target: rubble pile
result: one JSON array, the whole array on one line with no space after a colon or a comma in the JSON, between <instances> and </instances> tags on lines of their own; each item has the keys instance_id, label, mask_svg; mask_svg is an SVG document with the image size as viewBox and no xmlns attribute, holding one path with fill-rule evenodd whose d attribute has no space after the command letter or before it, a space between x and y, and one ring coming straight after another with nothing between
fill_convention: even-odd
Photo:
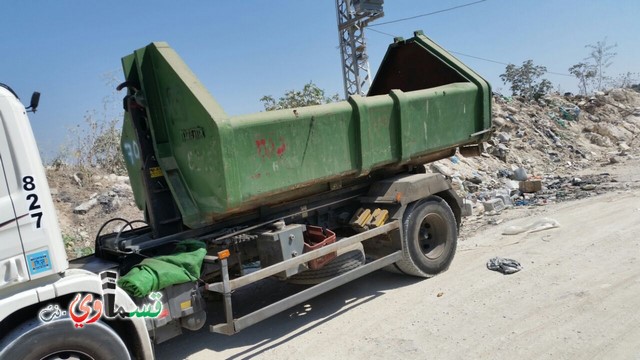
<instances>
[{"instance_id":1,"label":"rubble pile","mask_svg":"<svg viewBox=\"0 0 640 360\"><path fill-rule=\"evenodd\" d=\"M499 213L508 208L537 206L595 195L618 188L616 181L607 171L607 166L620 163L633 156L640 132L640 93L630 89L614 89L606 93L599 92L589 97L557 94L546 96L533 103L526 103L520 99L493 95L493 118L494 132L481 157L466 158L459 155L429 164L428 168L451 178L454 189L465 199L465 206L476 218ZM592 173L595 166L597 171L593 174L581 175L588 167Z\"/></svg>"},{"instance_id":2,"label":"rubble pile","mask_svg":"<svg viewBox=\"0 0 640 360\"><path fill-rule=\"evenodd\" d=\"M136 207L128 177L106 173L100 169L92 169L91 174L77 171L71 166L47 167L47 176L59 220L62 234L69 258L76 258L93 252L94 240L96 235L104 223L113 218L122 218L128 220L136 220L143 219L142 212ZM117 231L126 223L122 222L114 222L112 226L102 232L109 232Z\"/></svg>"}]
</instances>

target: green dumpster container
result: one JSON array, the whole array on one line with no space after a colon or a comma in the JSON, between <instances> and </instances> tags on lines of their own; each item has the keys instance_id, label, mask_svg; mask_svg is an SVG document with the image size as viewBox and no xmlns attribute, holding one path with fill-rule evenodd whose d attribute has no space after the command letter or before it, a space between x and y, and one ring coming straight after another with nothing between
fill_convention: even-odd
<instances>
[{"instance_id":1,"label":"green dumpster container","mask_svg":"<svg viewBox=\"0 0 640 360\"><path fill-rule=\"evenodd\" d=\"M330 182L359 178L378 169L425 162L448 156L455 147L478 143L486 139L491 125L491 89L486 81L420 32L416 32L413 38L406 40L398 38L391 44L366 97L352 96L343 102L229 117L178 56L166 43L153 43L123 58L124 73L127 81L136 85L135 97L146 112L146 124L149 128L159 169L151 170L166 180L186 226L192 228L208 225L231 214L328 190ZM144 167L140 158L131 117L125 112L122 142L124 156L138 206L144 210L146 202L141 172Z\"/></svg>"}]
</instances>

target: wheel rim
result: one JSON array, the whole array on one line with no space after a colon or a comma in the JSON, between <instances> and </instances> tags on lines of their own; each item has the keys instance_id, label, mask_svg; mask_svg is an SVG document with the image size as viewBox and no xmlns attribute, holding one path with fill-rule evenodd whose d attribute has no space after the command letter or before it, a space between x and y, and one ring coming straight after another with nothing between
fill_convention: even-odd
<instances>
[{"instance_id":1,"label":"wheel rim","mask_svg":"<svg viewBox=\"0 0 640 360\"><path fill-rule=\"evenodd\" d=\"M448 229L445 219L439 215L434 213L430 213L424 217L420 225L417 240L420 249L424 256L429 259L432 260L436 259L442 255L445 249Z\"/></svg>"},{"instance_id":2,"label":"wheel rim","mask_svg":"<svg viewBox=\"0 0 640 360\"><path fill-rule=\"evenodd\" d=\"M81 352L74 350L64 350L62 351L58 351L52 354L45 356L42 360L95 360L93 357Z\"/></svg>"}]
</instances>

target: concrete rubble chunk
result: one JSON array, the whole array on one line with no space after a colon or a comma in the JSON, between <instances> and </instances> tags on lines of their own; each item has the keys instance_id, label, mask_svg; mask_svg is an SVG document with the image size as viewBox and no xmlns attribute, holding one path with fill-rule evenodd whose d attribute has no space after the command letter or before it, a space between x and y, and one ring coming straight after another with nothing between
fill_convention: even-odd
<instances>
[{"instance_id":1,"label":"concrete rubble chunk","mask_svg":"<svg viewBox=\"0 0 640 360\"><path fill-rule=\"evenodd\" d=\"M435 163L433 163L429 165L432 171L432 172L439 173L446 176L451 176L453 175L453 171L449 168L441 164Z\"/></svg>"},{"instance_id":2,"label":"concrete rubble chunk","mask_svg":"<svg viewBox=\"0 0 640 360\"><path fill-rule=\"evenodd\" d=\"M499 194L495 197L501 200L506 208L514 206L513 205L513 203L509 195L503 194Z\"/></svg>"},{"instance_id":3,"label":"concrete rubble chunk","mask_svg":"<svg viewBox=\"0 0 640 360\"><path fill-rule=\"evenodd\" d=\"M74 208L73 212L76 214L80 214L81 215L85 214L95 206L99 203L97 198L93 198L81 204Z\"/></svg>"},{"instance_id":4,"label":"concrete rubble chunk","mask_svg":"<svg viewBox=\"0 0 640 360\"><path fill-rule=\"evenodd\" d=\"M609 147L612 145L610 140L608 138L596 133L590 133L588 137L593 144L603 147Z\"/></svg>"},{"instance_id":5,"label":"concrete rubble chunk","mask_svg":"<svg viewBox=\"0 0 640 360\"><path fill-rule=\"evenodd\" d=\"M499 144L496 146L492 147L492 155L493 155L499 159L506 162L506 158L509 151L509 148L503 144Z\"/></svg>"},{"instance_id":6,"label":"concrete rubble chunk","mask_svg":"<svg viewBox=\"0 0 640 360\"><path fill-rule=\"evenodd\" d=\"M513 175L510 179L518 181L525 181L528 179L528 175L526 169L522 168L523 167L518 167L513 171Z\"/></svg>"},{"instance_id":7,"label":"concrete rubble chunk","mask_svg":"<svg viewBox=\"0 0 640 360\"><path fill-rule=\"evenodd\" d=\"M500 132L497 136L499 142L502 143L507 143L511 141L511 136L508 134L504 132Z\"/></svg>"},{"instance_id":8,"label":"concrete rubble chunk","mask_svg":"<svg viewBox=\"0 0 640 360\"><path fill-rule=\"evenodd\" d=\"M466 199L463 199L462 216L471 216L473 212L473 203L470 201Z\"/></svg>"},{"instance_id":9,"label":"concrete rubble chunk","mask_svg":"<svg viewBox=\"0 0 640 360\"><path fill-rule=\"evenodd\" d=\"M514 107L509 105L505 105L504 108L505 110L513 115L517 114L519 111Z\"/></svg>"},{"instance_id":10,"label":"concrete rubble chunk","mask_svg":"<svg viewBox=\"0 0 640 360\"><path fill-rule=\"evenodd\" d=\"M616 101L619 102L626 101L627 99L627 97L625 91L622 89L613 89L609 91L609 95Z\"/></svg>"},{"instance_id":11,"label":"concrete rubble chunk","mask_svg":"<svg viewBox=\"0 0 640 360\"><path fill-rule=\"evenodd\" d=\"M482 203L486 212L499 212L505 209L505 205L501 198L495 198L490 200L489 200Z\"/></svg>"},{"instance_id":12,"label":"concrete rubble chunk","mask_svg":"<svg viewBox=\"0 0 640 360\"><path fill-rule=\"evenodd\" d=\"M463 182L460 178L456 177L453 177L451 180L451 184L453 189L457 192L461 192L464 190L464 186Z\"/></svg>"},{"instance_id":13,"label":"concrete rubble chunk","mask_svg":"<svg viewBox=\"0 0 640 360\"><path fill-rule=\"evenodd\" d=\"M627 151L631 149L629 145L628 146L625 142L621 142L618 146L619 150L622 151Z\"/></svg>"},{"instance_id":14,"label":"concrete rubble chunk","mask_svg":"<svg viewBox=\"0 0 640 360\"><path fill-rule=\"evenodd\" d=\"M493 124L497 127L504 127L506 124L506 120L501 117L495 117L492 121Z\"/></svg>"},{"instance_id":15,"label":"concrete rubble chunk","mask_svg":"<svg viewBox=\"0 0 640 360\"><path fill-rule=\"evenodd\" d=\"M519 183L518 181L510 180L503 180L503 183L505 187L506 188L511 192L513 192L519 190Z\"/></svg>"}]
</instances>

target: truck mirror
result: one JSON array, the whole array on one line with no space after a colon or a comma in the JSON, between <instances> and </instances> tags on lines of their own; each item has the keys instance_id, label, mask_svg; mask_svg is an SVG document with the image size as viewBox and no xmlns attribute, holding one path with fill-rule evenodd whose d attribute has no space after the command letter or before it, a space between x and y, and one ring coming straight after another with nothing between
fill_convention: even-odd
<instances>
[{"instance_id":1,"label":"truck mirror","mask_svg":"<svg viewBox=\"0 0 640 360\"><path fill-rule=\"evenodd\" d=\"M40 94L39 92L33 92L31 99L30 104L27 108L27 109L31 109L31 112L36 112L36 110L39 104Z\"/></svg>"}]
</instances>

